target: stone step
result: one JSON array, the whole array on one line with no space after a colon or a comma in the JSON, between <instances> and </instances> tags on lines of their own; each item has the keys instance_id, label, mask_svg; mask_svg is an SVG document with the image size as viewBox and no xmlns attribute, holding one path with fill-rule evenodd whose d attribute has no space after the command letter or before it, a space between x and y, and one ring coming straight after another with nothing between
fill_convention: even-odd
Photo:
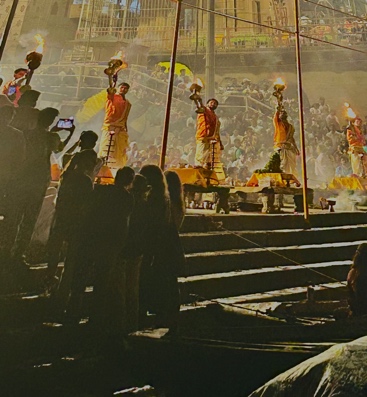
<instances>
[{"instance_id":1,"label":"stone step","mask_svg":"<svg viewBox=\"0 0 367 397\"><path fill-rule=\"evenodd\" d=\"M367 224L362 225L342 226L308 229L295 229L242 231L241 230L233 231L223 231L196 233L181 233L180 237L186 254L207 251L216 251L240 248L253 248L257 246L265 247L269 246L276 247L284 246L285 242L287 245L308 244L315 244L339 242L352 242L358 240L363 240L367 234Z\"/></svg>"},{"instance_id":2,"label":"stone step","mask_svg":"<svg viewBox=\"0 0 367 397\"><path fill-rule=\"evenodd\" d=\"M299 287L295 287L250 294L215 299L214 301L219 303L231 305L238 305L250 303L273 302L291 302L305 300L307 297L307 286L303 286ZM313 286L314 292L315 301L334 301L347 299L348 293L345 282L341 281L342 282L334 282L318 284ZM182 310L205 306L213 303L213 299L208 301L195 302L195 305L182 305Z\"/></svg>"},{"instance_id":3,"label":"stone step","mask_svg":"<svg viewBox=\"0 0 367 397\"><path fill-rule=\"evenodd\" d=\"M307 264L336 261L350 260L353 256L359 244L366 242L366 240L358 240L360 241L319 244L277 247L226 250L220 251L211 251L186 255L186 265L183 276L207 275L219 273L224 274L227 272L231 272L263 268L266 272L266 268L270 268L276 266L283 266L285 267L300 264Z\"/></svg>"},{"instance_id":4,"label":"stone step","mask_svg":"<svg viewBox=\"0 0 367 397\"><path fill-rule=\"evenodd\" d=\"M56 318L53 312L53 306L50 298L43 295L19 294L17 295L0 296L0 318L1 324L6 325L7 329L12 328L30 333L34 327L41 327L46 332L57 333L65 324L49 321ZM302 287L288 288L259 293L235 296L223 298L212 298L218 303L225 305L232 305L239 306L253 303L270 302L292 302L306 299L306 295L307 287L303 286ZM314 296L316 301L332 301L347 299L347 288L343 283L337 282L332 283L325 283L314 286ZM185 321L186 313L203 309L209 305L213 304L213 300L199 300L194 303L187 304L187 296L184 292L182 301L180 317ZM89 286L86 291L85 300L92 294L92 290ZM181 290L185 291L186 287L182 279L180 279ZM84 315L88 317L87 309L84 309ZM85 324L86 320L81 320L81 325ZM0 335L2 332L2 328L0 328ZM192 296L189 301L192 302Z\"/></svg>"},{"instance_id":5,"label":"stone step","mask_svg":"<svg viewBox=\"0 0 367 397\"><path fill-rule=\"evenodd\" d=\"M207 211L203 210L199 214L189 213L185 216L183 225L181 229L182 232L205 232L217 230L219 222L225 229L232 230L268 230L291 229L302 229L351 225L367 224L367 213L362 211L352 212L328 213L330 212L309 214L309 224L306 223L302 214L294 214L290 213L280 214L249 214L231 213L227 215L215 214L214 211Z\"/></svg>"},{"instance_id":6,"label":"stone step","mask_svg":"<svg viewBox=\"0 0 367 397\"><path fill-rule=\"evenodd\" d=\"M315 285L327 282L345 281L350 267L350 261L331 262L315 263L306 265L280 266L269 268L263 268L224 273L210 274L200 276L182 277L178 279L181 287L182 301L186 303L196 299L189 296L192 294L203 300L209 299L260 293L288 288L305 287L311 284Z\"/></svg>"},{"instance_id":7,"label":"stone step","mask_svg":"<svg viewBox=\"0 0 367 397\"><path fill-rule=\"evenodd\" d=\"M319 284L331 282L345 281L350 268L351 260L340 261L317 263L302 265L281 266L213 274L199 275L179 278L180 287L182 296L182 303L188 303L197 300L203 300L260 293L288 288L305 287L311 284Z\"/></svg>"},{"instance_id":8,"label":"stone step","mask_svg":"<svg viewBox=\"0 0 367 397\"><path fill-rule=\"evenodd\" d=\"M250 248L202 252L197 252L186 255L186 265L180 276L187 277L199 275L206 275L262 268L270 268L276 266L288 266L296 264L309 264L321 262L350 260L353 256L358 245L366 240L356 240L358 241L319 244L297 245L282 247ZM46 264L40 264L29 269L27 274L23 279L22 284L25 291L38 293L42 291L45 274ZM62 262L58 266L63 267Z\"/></svg>"}]
</instances>

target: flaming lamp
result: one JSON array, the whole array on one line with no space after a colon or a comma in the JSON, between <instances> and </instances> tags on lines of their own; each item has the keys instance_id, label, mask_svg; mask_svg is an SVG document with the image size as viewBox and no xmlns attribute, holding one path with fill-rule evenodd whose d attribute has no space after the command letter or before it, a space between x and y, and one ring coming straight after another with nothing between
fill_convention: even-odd
<instances>
[{"instance_id":1,"label":"flaming lamp","mask_svg":"<svg viewBox=\"0 0 367 397\"><path fill-rule=\"evenodd\" d=\"M197 108L196 111L196 113L204 113L204 107L202 103L202 99L200 95L200 94L202 87L202 86L196 83L193 83L190 87L190 92L192 92L192 93L189 97L190 100L194 101L195 104Z\"/></svg>"},{"instance_id":2,"label":"flaming lamp","mask_svg":"<svg viewBox=\"0 0 367 397\"><path fill-rule=\"evenodd\" d=\"M283 109L283 91L284 91L286 87L284 82L281 78L277 78L277 79L274 83L274 91L272 95L276 97L277 98L278 106L278 110Z\"/></svg>"},{"instance_id":3,"label":"flaming lamp","mask_svg":"<svg viewBox=\"0 0 367 397\"><path fill-rule=\"evenodd\" d=\"M42 58L43 58L44 40L40 34L38 34L34 36L38 44L38 47L34 50L27 53L25 61L26 61L29 70L27 74L26 85L29 85L30 82L34 72L41 64Z\"/></svg>"},{"instance_id":4,"label":"flaming lamp","mask_svg":"<svg viewBox=\"0 0 367 397\"><path fill-rule=\"evenodd\" d=\"M119 53L112 57L111 58L108 63L108 67L104 70L104 73L108 76L109 80L109 87L113 89L116 85L117 81L117 75L120 70L123 69L127 68L127 63L123 61L122 56L122 51L119 52Z\"/></svg>"},{"instance_id":5,"label":"flaming lamp","mask_svg":"<svg viewBox=\"0 0 367 397\"><path fill-rule=\"evenodd\" d=\"M347 114L347 118L350 120L352 120L356 118L356 114L350 106L350 104L346 102L344 104L347 109L346 114Z\"/></svg>"}]
</instances>

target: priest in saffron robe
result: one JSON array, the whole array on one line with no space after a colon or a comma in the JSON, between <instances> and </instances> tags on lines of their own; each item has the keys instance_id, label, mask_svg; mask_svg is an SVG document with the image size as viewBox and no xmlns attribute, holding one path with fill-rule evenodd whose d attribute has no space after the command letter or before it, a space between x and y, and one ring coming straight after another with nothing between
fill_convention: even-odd
<instances>
[{"instance_id":1,"label":"priest in saffron robe","mask_svg":"<svg viewBox=\"0 0 367 397\"><path fill-rule=\"evenodd\" d=\"M293 125L289 123L287 118L288 116L286 111L282 108L276 110L273 120L274 128L274 150L278 151L280 155L281 159L281 169L286 173L292 174L297 177L296 158L300 153L294 138L294 133L295 131Z\"/></svg>"},{"instance_id":2,"label":"priest in saffron robe","mask_svg":"<svg viewBox=\"0 0 367 397\"><path fill-rule=\"evenodd\" d=\"M363 134L361 129L362 123L362 119L356 116L351 122L347 128L347 138L349 146L349 150L348 151L350 158L353 174L360 176L365 176L367 168L367 155L363 147L366 146L366 141Z\"/></svg>"},{"instance_id":3,"label":"priest in saffron robe","mask_svg":"<svg viewBox=\"0 0 367 397\"><path fill-rule=\"evenodd\" d=\"M206 167L210 166L212 159L212 145L215 145L214 149L215 155L214 162L219 161L219 154L222 147L219 134L220 126L220 122L218 117L215 113L215 110L218 106L218 101L215 99L209 99L205 107L203 113L198 113L196 123L196 144L195 165Z\"/></svg>"},{"instance_id":4,"label":"priest in saffron robe","mask_svg":"<svg viewBox=\"0 0 367 397\"><path fill-rule=\"evenodd\" d=\"M119 90L117 94L115 88L107 88L107 99L105 107L105 117L102 129L102 134L98 156L105 159L107 164L111 170L113 174L116 174L117 170L125 166L127 162L127 156L126 152L129 143L128 136L127 121L131 107L131 103L127 100L125 96L128 92L130 87L128 83L123 82L119 86Z\"/></svg>"}]
</instances>

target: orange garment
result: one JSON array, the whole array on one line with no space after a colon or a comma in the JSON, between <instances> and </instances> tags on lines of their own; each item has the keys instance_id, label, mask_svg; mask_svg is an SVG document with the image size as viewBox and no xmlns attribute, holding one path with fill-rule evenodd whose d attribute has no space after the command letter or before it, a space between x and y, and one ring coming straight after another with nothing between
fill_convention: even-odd
<instances>
[{"instance_id":1,"label":"orange garment","mask_svg":"<svg viewBox=\"0 0 367 397\"><path fill-rule=\"evenodd\" d=\"M215 112L211 111L209 108L205 107L204 113L198 113L197 119L196 140L201 140L208 139L219 138L219 134L220 122Z\"/></svg>"},{"instance_id":2,"label":"orange garment","mask_svg":"<svg viewBox=\"0 0 367 397\"><path fill-rule=\"evenodd\" d=\"M362 133L358 127L354 126L351 126L353 127L347 129L347 137L348 143L350 147L362 147L366 145L366 141Z\"/></svg>"},{"instance_id":3,"label":"orange garment","mask_svg":"<svg viewBox=\"0 0 367 397\"><path fill-rule=\"evenodd\" d=\"M294 133L295 131L293 125L287 122L284 122L280 119L278 110L276 111L273 119L274 129L274 149L279 152L281 160L281 167L283 172L297 176L297 162L296 157L299 153L296 143L294 139Z\"/></svg>"},{"instance_id":4,"label":"orange garment","mask_svg":"<svg viewBox=\"0 0 367 397\"><path fill-rule=\"evenodd\" d=\"M105 108L105 117L103 125L103 130L107 131L112 127L119 127L123 130L127 131L127 120L131 107L131 105L129 101L118 94L108 94L106 103Z\"/></svg>"},{"instance_id":5,"label":"orange garment","mask_svg":"<svg viewBox=\"0 0 367 397\"><path fill-rule=\"evenodd\" d=\"M288 123L288 127L280 120L279 116L279 112L277 111L274 116L273 120L274 128L274 135L273 139L274 143L274 148L278 148L282 146L284 144L288 142L288 129L290 126Z\"/></svg>"},{"instance_id":6,"label":"orange garment","mask_svg":"<svg viewBox=\"0 0 367 397\"><path fill-rule=\"evenodd\" d=\"M13 103L16 107L18 104L18 102L22 94L18 85L14 83L14 81L13 80L8 82L3 86L2 93L8 96L8 97ZM15 92L13 94L8 92L10 87L14 87L15 88Z\"/></svg>"}]
</instances>

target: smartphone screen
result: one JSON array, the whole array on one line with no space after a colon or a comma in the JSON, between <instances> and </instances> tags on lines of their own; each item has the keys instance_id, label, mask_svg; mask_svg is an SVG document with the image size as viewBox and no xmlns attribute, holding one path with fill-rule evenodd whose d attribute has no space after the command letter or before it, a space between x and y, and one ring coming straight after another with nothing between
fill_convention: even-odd
<instances>
[{"instance_id":1,"label":"smartphone screen","mask_svg":"<svg viewBox=\"0 0 367 397\"><path fill-rule=\"evenodd\" d=\"M69 129L73 126L73 120L71 119L59 119L57 126L58 128Z\"/></svg>"},{"instance_id":2,"label":"smartphone screen","mask_svg":"<svg viewBox=\"0 0 367 397\"><path fill-rule=\"evenodd\" d=\"M16 86L9 86L7 94L8 96L13 95L16 93Z\"/></svg>"}]
</instances>

